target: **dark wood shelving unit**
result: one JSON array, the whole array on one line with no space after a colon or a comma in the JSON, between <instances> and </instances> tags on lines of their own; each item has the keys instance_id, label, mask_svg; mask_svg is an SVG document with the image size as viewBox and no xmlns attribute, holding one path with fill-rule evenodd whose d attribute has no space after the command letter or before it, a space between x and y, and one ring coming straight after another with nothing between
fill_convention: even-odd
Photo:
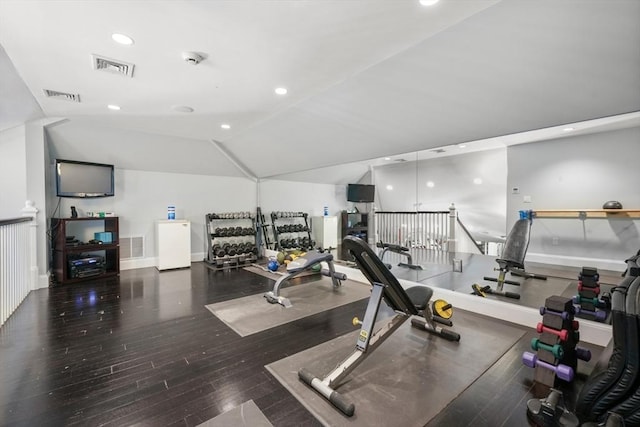
<instances>
[{"instance_id":1,"label":"dark wood shelving unit","mask_svg":"<svg viewBox=\"0 0 640 427\"><path fill-rule=\"evenodd\" d=\"M358 213L351 213L346 211L342 211L341 216L341 232L339 244L340 248L339 252L340 254L340 259L345 260L351 260L351 257L345 249L343 248L341 243L344 238L349 235L353 235L359 237L368 242L369 231L368 222L368 213L356 212Z\"/></svg>"},{"instance_id":2,"label":"dark wood shelving unit","mask_svg":"<svg viewBox=\"0 0 640 427\"><path fill-rule=\"evenodd\" d=\"M52 271L57 284L69 284L104 277L116 276L120 274L119 235L119 224L118 217L106 217L102 218L88 217L84 218L51 218L51 233L53 260ZM100 231L111 233L112 241L99 244L95 244L84 242L69 243L66 238L71 235L70 228L84 225L91 226L90 222L94 222L94 228L99 225ZM84 254L89 255L97 254L104 257L104 267L102 272L98 274L92 274L81 277L72 277L69 261L75 258L81 258Z\"/></svg>"}]
</instances>

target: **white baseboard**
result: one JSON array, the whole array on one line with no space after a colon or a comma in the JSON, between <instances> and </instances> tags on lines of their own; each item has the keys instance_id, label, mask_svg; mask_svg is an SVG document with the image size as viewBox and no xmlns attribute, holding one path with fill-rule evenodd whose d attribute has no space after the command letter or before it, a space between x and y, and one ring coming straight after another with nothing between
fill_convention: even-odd
<instances>
[{"instance_id":1,"label":"white baseboard","mask_svg":"<svg viewBox=\"0 0 640 427\"><path fill-rule=\"evenodd\" d=\"M622 260L598 259L594 258L553 255L538 253L533 253L529 252L526 256L526 261L533 262L579 268L585 266L594 267L599 269L623 272L626 268L626 263Z\"/></svg>"},{"instance_id":2,"label":"white baseboard","mask_svg":"<svg viewBox=\"0 0 640 427\"><path fill-rule=\"evenodd\" d=\"M153 267L157 266L157 259L154 257L149 257L145 258L140 258L120 260L120 271L142 268L146 268Z\"/></svg>"},{"instance_id":3,"label":"white baseboard","mask_svg":"<svg viewBox=\"0 0 640 427\"><path fill-rule=\"evenodd\" d=\"M125 259L120 259L120 270L129 270L133 269L155 267L158 265L157 261L157 257L145 257L147 258ZM196 253L191 253L191 262L199 262L204 260L205 254L204 252L200 252Z\"/></svg>"},{"instance_id":4,"label":"white baseboard","mask_svg":"<svg viewBox=\"0 0 640 427\"><path fill-rule=\"evenodd\" d=\"M37 280L36 289L48 288L50 284L50 274L48 273L46 274L37 276Z\"/></svg>"}]
</instances>

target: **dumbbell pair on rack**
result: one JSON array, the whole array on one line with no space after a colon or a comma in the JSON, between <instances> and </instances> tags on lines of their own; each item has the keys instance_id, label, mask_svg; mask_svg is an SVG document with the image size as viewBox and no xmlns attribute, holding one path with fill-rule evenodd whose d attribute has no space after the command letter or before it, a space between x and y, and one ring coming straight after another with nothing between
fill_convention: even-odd
<instances>
[{"instance_id":1,"label":"dumbbell pair on rack","mask_svg":"<svg viewBox=\"0 0 640 427\"><path fill-rule=\"evenodd\" d=\"M220 219L247 219L252 218L251 212L245 211L244 212L240 212L218 213L210 213L206 215L209 220Z\"/></svg>"},{"instance_id":2,"label":"dumbbell pair on rack","mask_svg":"<svg viewBox=\"0 0 640 427\"><path fill-rule=\"evenodd\" d=\"M214 237L222 237L243 236L250 236L255 234L253 228L249 227L241 227L219 227L215 228L214 233Z\"/></svg>"}]
</instances>

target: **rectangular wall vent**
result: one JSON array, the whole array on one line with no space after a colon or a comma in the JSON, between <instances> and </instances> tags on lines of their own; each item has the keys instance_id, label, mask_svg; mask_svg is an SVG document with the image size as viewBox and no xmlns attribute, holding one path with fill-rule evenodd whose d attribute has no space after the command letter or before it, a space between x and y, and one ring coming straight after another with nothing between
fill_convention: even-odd
<instances>
[{"instance_id":1,"label":"rectangular wall vent","mask_svg":"<svg viewBox=\"0 0 640 427\"><path fill-rule=\"evenodd\" d=\"M63 100L74 102L81 102L80 99L80 95L78 94L74 94L57 91L46 89L44 89L44 93L46 97Z\"/></svg>"},{"instance_id":2,"label":"rectangular wall vent","mask_svg":"<svg viewBox=\"0 0 640 427\"><path fill-rule=\"evenodd\" d=\"M119 241L120 249L120 259L125 259L144 258L144 236L134 236L132 237L121 237Z\"/></svg>"},{"instance_id":3,"label":"rectangular wall vent","mask_svg":"<svg viewBox=\"0 0 640 427\"><path fill-rule=\"evenodd\" d=\"M104 71L130 77L133 77L134 64L124 62L108 58L93 54L92 56L93 64L93 68L96 70Z\"/></svg>"}]
</instances>

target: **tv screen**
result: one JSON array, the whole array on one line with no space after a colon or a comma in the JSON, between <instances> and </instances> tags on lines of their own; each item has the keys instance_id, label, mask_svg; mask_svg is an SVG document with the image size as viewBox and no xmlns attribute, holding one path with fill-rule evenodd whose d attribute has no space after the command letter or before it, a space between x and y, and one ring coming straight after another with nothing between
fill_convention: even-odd
<instances>
[{"instance_id":1,"label":"tv screen","mask_svg":"<svg viewBox=\"0 0 640 427\"><path fill-rule=\"evenodd\" d=\"M58 197L86 198L105 197L114 196L114 166L105 164L56 159L56 191Z\"/></svg>"},{"instance_id":2,"label":"tv screen","mask_svg":"<svg viewBox=\"0 0 640 427\"><path fill-rule=\"evenodd\" d=\"M347 200L351 202L371 203L374 202L375 187L374 185L356 184L348 184L347 191Z\"/></svg>"}]
</instances>

